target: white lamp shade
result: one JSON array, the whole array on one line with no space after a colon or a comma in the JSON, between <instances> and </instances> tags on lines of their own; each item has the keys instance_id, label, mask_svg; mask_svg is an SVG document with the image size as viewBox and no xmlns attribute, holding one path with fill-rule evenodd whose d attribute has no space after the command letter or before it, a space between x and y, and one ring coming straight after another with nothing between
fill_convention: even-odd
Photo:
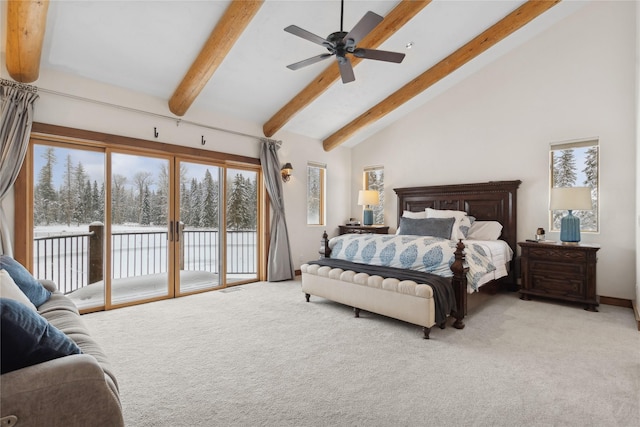
<instances>
[{"instance_id":1,"label":"white lamp shade","mask_svg":"<svg viewBox=\"0 0 640 427\"><path fill-rule=\"evenodd\" d=\"M378 191L374 190L360 190L358 196L358 205L375 205L379 204L379 195Z\"/></svg>"},{"instance_id":2,"label":"white lamp shade","mask_svg":"<svg viewBox=\"0 0 640 427\"><path fill-rule=\"evenodd\" d=\"M552 210L593 210L591 195L591 187L559 187L551 189L550 208Z\"/></svg>"}]
</instances>

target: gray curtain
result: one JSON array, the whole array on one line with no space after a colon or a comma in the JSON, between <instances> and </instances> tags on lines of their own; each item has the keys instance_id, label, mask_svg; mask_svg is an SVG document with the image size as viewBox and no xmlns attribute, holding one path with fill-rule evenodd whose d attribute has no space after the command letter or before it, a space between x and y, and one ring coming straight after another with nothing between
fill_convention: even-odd
<instances>
[{"instance_id":1,"label":"gray curtain","mask_svg":"<svg viewBox=\"0 0 640 427\"><path fill-rule=\"evenodd\" d=\"M270 232L271 233L268 259L267 274L267 280L271 282L294 279L295 272L292 260L282 194L282 181L280 171L280 164L277 153L279 146L277 142L271 140L263 139L260 152L260 158L264 176L266 188L270 198L273 214Z\"/></svg>"},{"instance_id":2,"label":"gray curtain","mask_svg":"<svg viewBox=\"0 0 640 427\"><path fill-rule=\"evenodd\" d=\"M1 117L0 128L0 254L13 255L10 233L5 213L2 207L2 201L14 184L20 170L26 154L33 120L33 105L38 96L34 87L15 83L2 79L0 87Z\"/></svg>"}]
</instances>

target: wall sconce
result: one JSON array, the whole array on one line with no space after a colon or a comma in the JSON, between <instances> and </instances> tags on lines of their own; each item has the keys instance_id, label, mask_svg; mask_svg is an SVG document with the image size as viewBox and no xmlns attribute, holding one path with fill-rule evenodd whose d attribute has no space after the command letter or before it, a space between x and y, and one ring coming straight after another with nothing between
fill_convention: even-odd
<instances>
[{"instance_id":1,"label":"wall sconce","mask_svg":"<svg viewBox=\"0 0 640 427\"><path fill-rule=\"evenodd\" d=\"M292 163L286 163L281 169L281 175L284 182L288 182L290 179L292 172L293 168L291 164Z\"/></svg>"}]
</instances>

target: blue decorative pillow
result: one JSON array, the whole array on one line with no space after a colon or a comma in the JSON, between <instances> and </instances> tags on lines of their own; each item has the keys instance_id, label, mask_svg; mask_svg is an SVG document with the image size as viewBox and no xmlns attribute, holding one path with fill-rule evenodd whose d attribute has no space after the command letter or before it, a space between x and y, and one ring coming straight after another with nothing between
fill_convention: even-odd
<instances>
[{"instance_id":1,"label":"blue decorative pillow","mask_svg":"<svg viewBox=\"0 0 640 427\"><path fill-rule=\"evenodd\" d=\"M11 257L4 255L0 255L0 268L5 269L16 284L35 306L38 307L50 299L51 292L44 288L29 272L29 271Z\"/></svg>"},{"instance_id":2,"label":"blue decorative pillow","mask_svg":"<svg viewBox=\"0 0 640 427\"><path fill-rule=\"evenodd\" d=\"M417 219L402 217L400 218L399 235L409 235L430 236L448 239L450 239L453 225L455 221L455 218L425 218Z\"/></svg>"},{"instance_id":3,"label":"blue decorative pillow","mask_svg":"<svg viewBox=\"0 0 640 427\"><path fill-rule=\"evenodd\" d=\"M5 298L0 298L0 360L2 374L64 356L83 353L79 347L61 331L53 326L44 318L36 312L20 302Z\"/></svg>"}]
</instances>

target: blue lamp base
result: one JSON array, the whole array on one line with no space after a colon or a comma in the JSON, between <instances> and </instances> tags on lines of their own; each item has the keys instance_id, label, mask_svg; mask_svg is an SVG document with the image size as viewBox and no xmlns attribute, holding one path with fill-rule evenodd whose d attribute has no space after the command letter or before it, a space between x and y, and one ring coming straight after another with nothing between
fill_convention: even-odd
<instances>
[{"instance_id":1,"label":"blue lamp base","mask_svg":"<svg viewBox=\"0 0 640 427\"><path fill-rule=\"evenodd\" d=\"M372 225L373 223L373 211L370 209L365 209L363 213L363 225Z\"/></svg>"},{"instance_id":2,"label":"blue lamp base","mask_svg":"<svg viewBox=\"0 0 640 427\"><path fill-rule=\"evenodd\" d=\"M561 223L561 227L560 240L563 242L572 243L576 243L580 241L580 219L572 214L572 210L569 210L567 215L562 218Z\"/></svg>"}]
</instances>

